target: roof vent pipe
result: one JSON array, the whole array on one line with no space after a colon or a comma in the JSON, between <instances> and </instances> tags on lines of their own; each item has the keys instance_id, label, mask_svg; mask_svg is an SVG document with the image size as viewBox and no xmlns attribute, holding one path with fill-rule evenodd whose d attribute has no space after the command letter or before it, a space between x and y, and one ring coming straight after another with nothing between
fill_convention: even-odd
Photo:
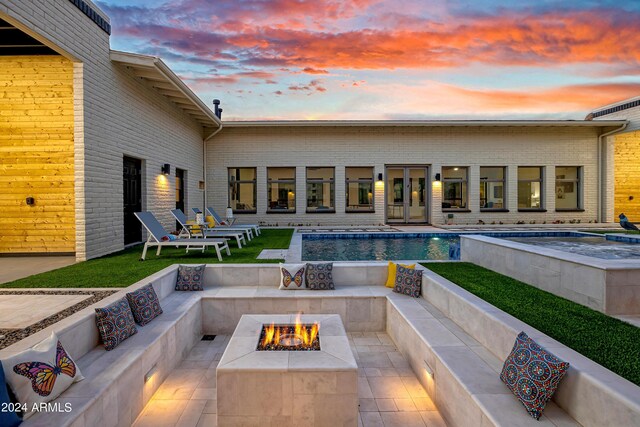
<instances>
[{"instance_id":1,"label":"roof vent pipe","mask_svg":"<svg viewBox=\"0 0 640 427\"><path fill-rule=\"evenodd\" d=\"M216 99L213 100L214 108L214 113L220 120L222 115L223 109L219 107L220 103L220 100Z\"/></svg>"}]
</instances>

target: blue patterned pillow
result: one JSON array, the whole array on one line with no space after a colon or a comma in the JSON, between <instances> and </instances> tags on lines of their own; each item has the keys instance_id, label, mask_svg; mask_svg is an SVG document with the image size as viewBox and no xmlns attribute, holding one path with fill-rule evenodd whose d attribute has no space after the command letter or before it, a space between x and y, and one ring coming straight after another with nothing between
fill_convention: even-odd
<instances>
[{"instance_id":1,"label":"blue patterned pillow","mask_svg":"<svg viewBox=\"0 0 640 427\"><path fill-rule=\"evenodd\" d=\"M404 267L398 263L397 267L394 288L394 292L410 296L417 298L420 297L421 292L422 278L423 271L418 269L412 269Z\"/></svg>"},{"instance_id":2,"label":"blue patterned pillow","mask_svg":"<svg viewBox=\"0 0 640 427\"><path fill-rule=\"evenodd\" d=\"M112 350L129 337L137 333L137 330L131 309L126 298L123 298L103 308L96 308L96 323L102 340L107 351Z\"/></svg>"},{"instance_id":3,"label":"blue patterned pillow","mask_svg":"<svg viewBox=\"0 0 640 427\"><path fill-rule=\"evenodd\" d=\"M500 377L501 379L521 402L529 414L535 419L539 419L547 403L553 395L569 367L569 363L563 361L540 346L525 333L521 332L516 339L513 349L505 361Z\"/></svg>"},{"instance_id":4,"label":"blue patterned pillow","mask_svg":"<svg viewBox=\"0 0 640 427\"><path fill-rule=\"evenodd\" d=\"M175 289L177 291L203 291L205 264L201 265L191 266L180 265L178 269L178 274Z\"/></svg>"},{"instance_id":5,"label":"blue patterned pillow","mask_svg":"<svg viewBox=\"0 0 640 427\"><path fill-rule=\"evenodd\" d=\"M306 283L308 288L314 290L334 290L335 286L333 280L332 273L333 263L324 263L310 264L310 263L306 265Z\"/></svg>"},{"instance_id":6,"label":"blue patterned pillow","mask_svg":"<svg viewBox=\"0 0 640 427\"><path fill-rule=\"evenodd\" d=\"M159 301L152 284L149 284L133 292L125 294L126 296L136 323L143 327L156 317L163 313Z\"/></svg>"}]
</instances>

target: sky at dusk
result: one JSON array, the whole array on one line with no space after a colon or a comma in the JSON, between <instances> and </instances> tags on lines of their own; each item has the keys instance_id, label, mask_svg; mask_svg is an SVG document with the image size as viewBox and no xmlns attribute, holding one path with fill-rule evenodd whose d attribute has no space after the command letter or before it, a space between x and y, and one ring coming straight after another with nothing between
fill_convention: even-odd
<instances>
[{"instance_id":1,"label":"sky at dusk","mask_svg":"<svg viewBox=\"0 0 640 427\"><path fill-rule=\"evenodd\" d=\"M213 98L221 98L225 120L280 119L523 119L582 119L592 109L612 102L640 95L640 0L561 1L557 0L468 1L464 0L272 0L102 0L97 3L109 14L112 25L111 49L160 56L209 106Z\"/></svg>"}]
</instances>

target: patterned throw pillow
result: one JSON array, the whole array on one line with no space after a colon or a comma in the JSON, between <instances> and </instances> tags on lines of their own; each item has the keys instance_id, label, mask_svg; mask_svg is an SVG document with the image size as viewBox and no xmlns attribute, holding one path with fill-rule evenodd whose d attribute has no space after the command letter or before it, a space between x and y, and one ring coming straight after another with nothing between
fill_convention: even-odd
<instances>
[{"instance_id":1,"label":"patterned throw pillow","mask_svg":"<svg viewBox=\"0 0 640 427\"><path fill-rule=\"evenodd\" d=\"M123 298L103 308L96 308L96 323L105 348L108 351L112 350L129 337L137 333L137 330L131 309L126 298Z\"/></svg>"},{"instance_id":2,"label":"patterned throw pillow","mask_svg":"<svg viewBox=\"0 0 640 427\"><path fill-rule=\"evenodd\" d=\"M524 406L528 413L535 419L539 419L547 403L553 395L569 367L569 363L563 361L540 346L525 333L521 332L516 339L513 349L505 361L500 377Z\"/></svg>"},{"instance_id":3,"label":"patterned throw pillow","mask_svg":"<svg viewBox=\"0 0 640 427\"><path fill-rule=\"evenodd\" d=\"M159 301L152 284L149 284L133 292L125 294L126 296L136 323L143 327L156 317L163 313Z\"/></svg>"},{"instance_id":4,"label":"patterned throw pillow","mask_svg":"<svg viewBox=\"0 0 640 427\"><path fill-rule=\"evenodd\" d=\"M35 413L30 411L36 405L52 401L55 399L75 382L80 381L84 378L76 364L60 343L56 334L52 332L52 335L35 346L1 361L7 383L13 391L20 404L26 404L27 410L24 414L25 420Z\"/></svg>"},{"instance_id":5,"label":"patterned throw pillow","mask_svg":"<svg viewBox=\"0 0 640 427\"><path fill-rule=\"evenodd\" d=\"M411 265L403 264L397 264L393 262L389 261L388 264L388 271L387 280L385 284L386 287L390 288L394 288L395 284L395 279L397 271L397 267L398 265L411 269L415 269L416 264L409 264Z\"/></svg>"},{"instance_id":6,"label":"patterned throw pillow","mask_svg":"<svg viewBox=\"0 0 640 427\"><path fill-rule=\"evenodd\" d=\"M203 291L204 278L205 264L192 266L182 265L179 266L177 280L175 288L176 291Z\"/></svg>"},{"instance_id":7,"label":"patterned throw pillow","mask_svg":"<svg viewBox=\"0 0 640 427\"><path fill-rule=\"evenodd\" d=\"M404 267L400 263L397 267L396 275L395 279L394 292L418 298L421 294L422 277L423 271Z\"/></svg>"},{"instance_id":8,"label":"patterned throw pillow","mask_svg":"<svg viewBox=\"0 0 640 427\"><path fill-rule=\"evenodd\" d=\"M281 277L280 282L279 289L290 290L301 289L305 289L305 270L306 264L285 264L279 263L280 277Z\"/></svg>"},{"instance_id":9,"label":"patterned throw pillow","mask_svg":"<svg viewBox=\"0 0 640 427\"><path fill-rule=\"evenodd\" d=\"M332 274L333 263L318 263L316 264L307 264L306 269L306 280L308 288L314 290L335 290Z\"/></svg>"}]
</instances>

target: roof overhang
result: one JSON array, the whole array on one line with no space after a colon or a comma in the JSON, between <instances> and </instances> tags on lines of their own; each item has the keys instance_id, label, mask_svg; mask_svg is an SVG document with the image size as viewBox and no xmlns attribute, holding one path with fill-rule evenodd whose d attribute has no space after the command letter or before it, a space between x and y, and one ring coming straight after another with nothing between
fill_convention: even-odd
<instances>
[{"instance_id":1,"label":"roof overhang","mask_svg":"<svg viewBox=\"0 0 640 427\"><path fill-rule=\"evenodd\" d=\"M358 120L354 121L314 120L302 120L298 121L224 121L224 128L274 127L601 127L612 127L621 126L628 122L625 120L600 120L596 121L582 120L399 120Z\"/></svg>"},{"instance_id":2,"label":"roof overhang","mask_svg":"<svg viewBox=\"0 0 640 427\"><path fill-rule=\"evenodd\" d=\"M222 124L219 118L211 111L161 59L157 57L110 50L110 57L111 61L121 64L131 69L136 76L145 80L158 92L167 98L205 128L219 128Z\"/></svg>"}]
</instances>

